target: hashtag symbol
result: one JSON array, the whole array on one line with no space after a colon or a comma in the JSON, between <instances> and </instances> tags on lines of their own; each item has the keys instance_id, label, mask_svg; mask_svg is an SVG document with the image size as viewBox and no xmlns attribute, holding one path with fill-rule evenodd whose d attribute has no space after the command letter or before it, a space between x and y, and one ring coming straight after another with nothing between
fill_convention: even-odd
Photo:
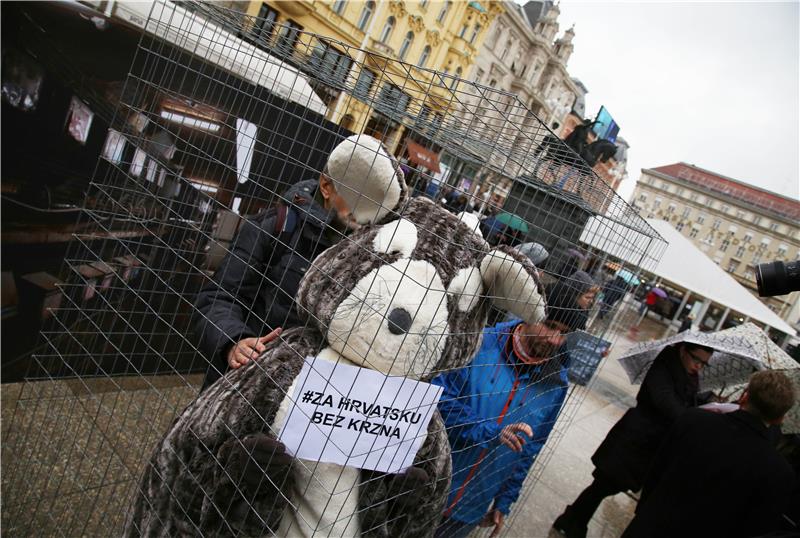
<instances>
[{"instance_id":1,"label":"hashtag symbol","mask_svg":"<svg viewBox=\"0 0 800 538\"><path fill-rule=\"evenodd\" d=\"M315 394L314 391L306 391L303 395L302 399L302 403L309 403L313 398Z\"/></svg>"}]
</instances>

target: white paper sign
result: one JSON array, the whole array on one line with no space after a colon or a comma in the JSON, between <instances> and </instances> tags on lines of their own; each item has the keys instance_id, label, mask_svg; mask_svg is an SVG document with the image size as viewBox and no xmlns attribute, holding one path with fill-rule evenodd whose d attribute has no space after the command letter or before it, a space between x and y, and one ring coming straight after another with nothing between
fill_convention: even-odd
<instances>
[{"instance_id":1,"label":"white paper sign","mask_svg":"<svg viewBox=\"0 0 800 538\"><path fill-rule=\"evenodd\" d=\"M336 364L324 359L307 357L290 396L293 403L287 414L279 438L286 446L288 452L297 458L343 465L389 473L398 473L411 466L427 435L427 428L442 392L441 387L401 377L387 376L376 371L344 364Z\"/></svg>"}]
</instances>

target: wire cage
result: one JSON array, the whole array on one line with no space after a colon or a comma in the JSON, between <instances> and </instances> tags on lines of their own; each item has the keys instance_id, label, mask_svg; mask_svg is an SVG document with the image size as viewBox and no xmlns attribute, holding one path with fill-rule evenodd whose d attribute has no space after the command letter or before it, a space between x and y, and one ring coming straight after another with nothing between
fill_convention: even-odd
<instances>
[{"instance_id":1,"label":"wire cage","mask_svg":"<svg viewBox=\"0 0 800 538\"><path fill-rule=\"evenodd\" d=\"M134 535L160 532L217 535L261 533L432 535L443 510L453 510L450 483L489 484L512 472L497 437L506 411L479 418L492 424L489 440L448 444L449 420L476 427L476 419L452 416L459 400L443 389L437 417L432 403L414 409L428 427L407 435L417 444L383 471L288 455L275 448L277 414L312 399L293 379L319 377L343 398L369 400L370 389L305 358L323 353L326 340L340 339L333 364L355 353L363 367L402 382L468 375L484 326L508 319L507 309L541 317L548 292L571 282L577 269L592 274L603 294L594 306L549 305L554 311L569 310L567 344L575 353L552 349L548 366L513 386L536 402L541 435L517 503L525 503L585 394L601 353L631 321L623 305L638 273L654 267L665 246L659 235L514 95L402 60L383 42L366 49L207 3L159 2L129 5L143 26L131 69L112 98L88 91L80 96L98 110L114 110L61 278L63 299L41 333L42 343L30 360L24 382L4 387L2 527L11 535ZM406 180L392 207L379 207L375 216L351 234L346 223L360 208L384 205L394 190L357 192L337 179L328 157L356 134L345 162L372 158L359 180L369 179L383 157L394 166L389 176ZM261 357L224 375L230 349L261 355L261 343L237 349L236 341L265 335L278 326L284 330ZM320 176L334 176L334 193L349 202L350 216L310 212L308 204L337 208L320 193ZM467 480L450 469L450 451L492 463ZM468 285L483 268L498 265L492 287L517 286L517 297ZM461 278L460 299L452 299L456 255L474 262ZM354 322L338 333L335 297L347 302ZM535 242L550 255L532 271L534 255L514 248ZM441 249L425 255L405 244L408 233ZM464 213L460 220L442 216L427 230L418 225L431 215ZM407 334L397 350L386 343L384 331ZM412 271L413 263L424 263L448 277ZM406 470L415 453L423 470L422 477ZM317 449L306 430L297 451ZM346 253L350 269L337 274L340 262L337 248ZM401 351L411 358L402 372L394 367ZM378 278L384 266L396 269L395 280ZM375 355L389 362L384 369L362 359ZM490 370L505 364L499 354L482 366ZM338 374L352 383L345 391L332 382ZM392 305L418 300L401 315ZM291 363L293 376L269 367ZM193 439L192 458L180 442ZM361 346L348 339L363 330ZM461 317L447 311L469 305ZM458 348L471 355L450 360ZM534 281L538 295L523 294ZM313 288L314 277L327 283Z\"/></svg>"}]
</instances>

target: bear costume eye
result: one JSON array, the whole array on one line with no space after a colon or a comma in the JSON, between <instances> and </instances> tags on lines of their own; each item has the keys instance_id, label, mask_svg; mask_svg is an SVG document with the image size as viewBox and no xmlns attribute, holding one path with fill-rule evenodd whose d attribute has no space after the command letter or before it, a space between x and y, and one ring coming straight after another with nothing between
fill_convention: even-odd
<instances>
[{"instance_id":1,"label":"bear costume eye","mask_svg":"<svg viewBox=\"0 0 800 538\"><path fill-rule=\"evenodd\" d=\"M404 258L409 258L417 245L418 239L418 234L416 226L409 220L402 218L384 225L380 227L373 241L373 247L375 251L380 254L399 254Z\"/></svg>"}]
</instances>

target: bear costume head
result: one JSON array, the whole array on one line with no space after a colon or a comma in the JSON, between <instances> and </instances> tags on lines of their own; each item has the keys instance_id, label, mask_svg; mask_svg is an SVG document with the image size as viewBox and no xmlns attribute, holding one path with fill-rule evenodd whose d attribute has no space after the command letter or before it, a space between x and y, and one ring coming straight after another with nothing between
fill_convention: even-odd
<instances>
[{"instance_id":1,"label":"bear costume head","mask_svg":"<svg viewBox=\"0 0 800 538\"><path fill-rule=\"evenodd\" d=\"M126 528L128 536L168 534L175 531L210 536L249 535L290 535L433 536L448 494L451 469L450 448L441 418L435 410L413 466L398 475L295 459L276 438L293 403L293 391L306 357L342 362L390 375L428 381L442 371L467 365L477 350L491 303L534 323L545 317L537 270L525 256L505 247L492 250L469 219L460 219L426 198L407 199L408 191L397 163L382 146L361 136L352 138L351 159L336 159L326 170L353 209L354 221L370 222L318 256L303 278L296 301L307 320L305 326L285 330L261 357L226 375L209 388L178 417L150 460ZM347 178L370 177L370 190L363 185L351 192L340 181ZM382 172L376 176L368 175L377 161Z\"/></svg>"}]
</instances>

